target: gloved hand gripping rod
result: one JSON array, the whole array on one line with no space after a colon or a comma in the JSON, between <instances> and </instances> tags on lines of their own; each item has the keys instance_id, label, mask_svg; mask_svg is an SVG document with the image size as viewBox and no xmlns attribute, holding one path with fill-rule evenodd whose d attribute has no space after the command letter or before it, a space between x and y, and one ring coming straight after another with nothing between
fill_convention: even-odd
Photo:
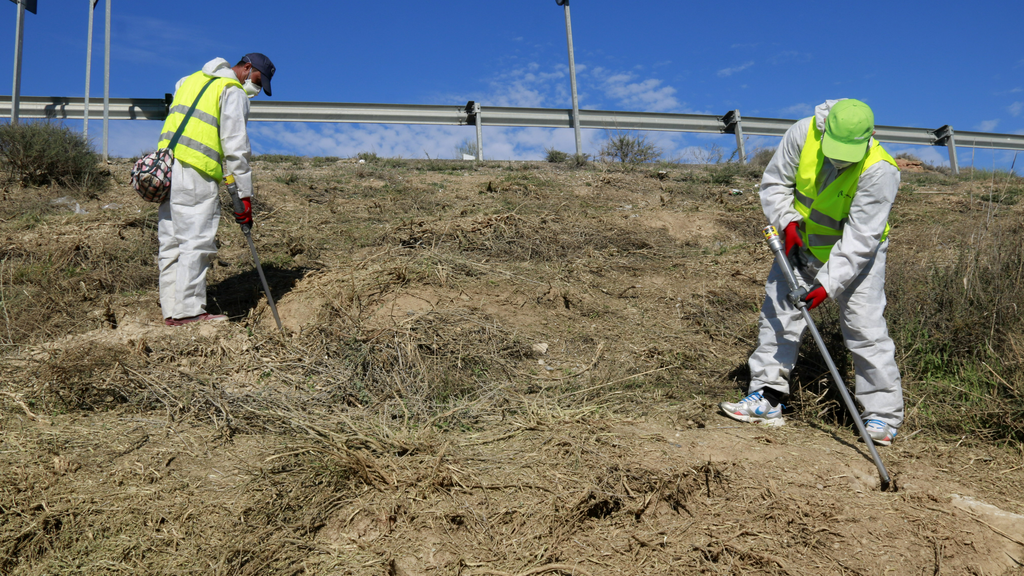
<instances>
[{"instance_id":1,"label":"gloved hand gripping rod","mask_svg":"<svg viewBox=\"0 0 1024 576\"><path fill-rule=\"evenodd\" d=\"M263 270L253 241L251 237L251 224L245 223L240 226L249 246L253 260L263 287L269 305L279 330L284 331L279 315ZM237 186L233 175L228 175L225 179L225 184L232 201L234 210L237 214L244 212L244 207L241 200L238 195Z\"/></svg>"},{"instance_id":2,"label":"gloved hand gripping rod","mask_svg":"<svg viewBox=\"0 0 1024 576\"><path fill-rule=\"evenodd\" d=\"M800 309L806 322L808 328L828 367L847 408L854 419L857 429L868 448L879 473L882 491L888 491L891 480L881 460L873 442L860 418L858 411L813 321L805 302L799 300L795 305ZM785 252L784 244L775 227L770 225L763 229L763 233L788 284L791 292L800 288L792 268Z\"/></svg>"}]
</instances>

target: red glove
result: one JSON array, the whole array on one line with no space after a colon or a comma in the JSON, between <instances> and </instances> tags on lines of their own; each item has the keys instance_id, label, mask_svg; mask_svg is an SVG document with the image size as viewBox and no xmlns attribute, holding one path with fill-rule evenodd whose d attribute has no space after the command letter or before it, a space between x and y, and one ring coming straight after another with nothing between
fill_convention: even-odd
<instances>
[{"instance_id":1,"label":"red glove","mask_svg":"<svg viewBox=\"0 0 1024 576\"><path fill-rule=\"evenodd\" d=\"M819 305L829 297L826 291L820 284L816 283L809 288L802 288L793 292L790 296L790 300L795 300L794 305L797 302L803 302L806 306L808 310L813 309Z\"/></svg>"},{"instance_id":2,"label":"red glove","mask_svg":"<svg viewBox=\"0 0 1024 576\"><path fill-rule=\"evenodd\" d=\"M787 257L794 246L804 247L798 231L798 221L794 221L789 223L785 229L785 252Z\"/></svg>"},{"instance_id":3,"label":"red glove","mask_svg":"<svg viewBox=\"0 0 1024 576\"><path fill-rule=\"evenodd\" d=\"M252 225L252 219L251 198L241 198L240 200L243 206L243 212L234 212L236 222L243 225L247 224Z\"/></svg>"}]
</instances>

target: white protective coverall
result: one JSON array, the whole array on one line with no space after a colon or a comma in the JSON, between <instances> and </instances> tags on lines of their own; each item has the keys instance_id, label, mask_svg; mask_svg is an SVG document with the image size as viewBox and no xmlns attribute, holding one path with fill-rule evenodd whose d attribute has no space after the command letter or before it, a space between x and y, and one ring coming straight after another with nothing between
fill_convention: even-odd
<instances>
[{"instance_id":1,"label":"white protective coverall","mask_svg":"<svg viewBox=\"0 0 1024 576\"><path fill-rule=\"evenodd\" d=\"M159 206L158 229L159 249L158 256L160 299L163 317L181 319L206 313L206 276L216 249L215 238L220 217L219 182L175 159L172 168L172 182L170 198ZM245 198L252 196L252 180L249 162L251 150L246 128L249 111L249 100L243 90L237 86L227 86L219 97L221 110L219 131L226 174L234 174L240 197ZM204 65L202 71L208 74L228 78L236 78L231 65L222 58L215 58ZM188 76L178 81L175 87L176 92Z\"/></svg>"},{"instance_id":2,"label":"white protective coverall","mask_svg":"<svg viewBox=\"0 0 1024 576\"><path fill-rule=\"evenodd\" d=\"M888 240L880 243L900 181L899 169L884 161L873 164L862 173L840 240L833 247L827 262L823 264L805 248L795 248L789 255L799 281L805 288L816 280L839 306L841 329L847 346L853 356L855 372L855 396L863 408L862 419L879 419L895 429L903 422L904 407L900 375L894 357L894 348L883 314L886 302L884 287ZM766 285L766 295L760 314L758 347L748 360L751 373L750 393L769 387L785 395L790 392L788 378L797 359L800 339L806 327L802 314L788 300L789 287L777 263L770 270ZM814 117L802 119L789 128L763 176L760 193L763 210L769 221L782 232L790 222L801 220L801 216L794 207L795 178L802 148L813 120L823 132L829 111L838 100L829 100L816 107ZM822 169L826 173L819 192L835 180L839 173L826 159Z\"/></svg>"}]
</instances>

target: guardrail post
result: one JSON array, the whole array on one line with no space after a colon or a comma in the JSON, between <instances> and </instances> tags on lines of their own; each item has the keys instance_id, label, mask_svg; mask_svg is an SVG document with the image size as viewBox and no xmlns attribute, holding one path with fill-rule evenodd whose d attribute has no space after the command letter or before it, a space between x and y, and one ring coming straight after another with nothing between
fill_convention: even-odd
<instances>
[{"instance_id":1,"label":"guardrail post","mask_svg":"<svg viewBox=\"0 0 1024 576\"><path fill-rule=\"evenodd\" d=\"M933 131L936 139L934 145L946 145L948 149L949 160L952 173L957 176L959 173L955 143L955 134L953 128L949 125L945 125Z\"/></svg>"},{"instance_id":2,"label":"guardrail post","mask_svg":"<svg viewBox=\"0 0 1024 576\"><path fill-rule=\"evenodd\" d=\"M746 164L746 159L744 146L740 111L737 109L727 112L722 118L722 122L724 126L723 133L735 133L740 164Z\"/></svg>"},{"instance_id":3,"label":"guardrail post","mask_svg":"<svg viewBox=\"0 0 1024 576\"><path fill-rule=\"evenodd\" d=\"M23 37L24 23L25 3L15 0L17 7L15 37L15 51L14 70L11 111L11 125L17 125L19 120L20 93Z\"/></svg>"}]
</instances>

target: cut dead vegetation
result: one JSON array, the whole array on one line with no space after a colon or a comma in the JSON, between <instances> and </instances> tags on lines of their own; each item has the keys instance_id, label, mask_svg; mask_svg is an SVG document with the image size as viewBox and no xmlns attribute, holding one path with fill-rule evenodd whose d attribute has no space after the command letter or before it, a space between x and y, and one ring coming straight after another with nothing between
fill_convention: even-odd
<instances>
[{"instance_id":1,"label":"cut dead vegetation","mask_svg":"<svg viewBox=\"0 0 1024 576\"><path fill-rule=\"evenodd\" d=\"M155 211L126 187L129 161L114 161L110 187L90 193L26 183L8 171L0 211L0 573L391 574L749 574L1012 573L1024 552L1018 485L1024 480L1021 317L1022 212L1009 198L1022 184L1012 173L958 179L935 171L907 172L894 214L889 264L889 324L904 377L908 416L897 443L882 453L900 491L880 493L874 468L828 389L827 374L812 343L804 343L787 427L776 430L740 426L715 414L717 401L739 397L771 256L762 241L757 169L739 163L623 165L617 162L478 162L388 159L369 152L352 159L257 156L254 235L288 335L277 333L241 234L228 218L220 223L218 255L209 274L211 311L228 313L231 322L170 329L160 323L155 267ZM845 376L852 373L833 310L824 305L819 324Z\"/></svg>"}]
</instances>

